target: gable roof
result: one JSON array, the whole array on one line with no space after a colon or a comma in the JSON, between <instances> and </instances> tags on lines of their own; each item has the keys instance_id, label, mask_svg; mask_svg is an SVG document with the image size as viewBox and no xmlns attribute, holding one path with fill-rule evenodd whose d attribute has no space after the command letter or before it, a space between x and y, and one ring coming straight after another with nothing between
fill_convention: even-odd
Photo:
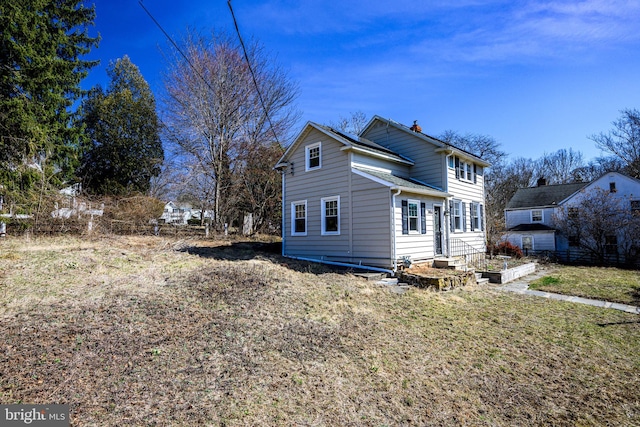
<instances>
[{"instance_id":1,"label":"gable roof","mask_svg":"<svg viewBox=\"0 0 640 427\"><path fill-rule=\"evenodd\" d=\"M514 195L506 205L506 209L520 209L538 207L554 207L560 204L566 199L587 185L589 183L580 182L580 183L545 185L536 187L522 188L518 189Z\"/></svg>"},{"instance_id":2,"label":"gable roof","mask_svg":"<svg viewBox=\"0 0 640 427\"><path fill-rule=\"evenodd\" d=\"M344 145L343 150L351 150L399 163L410 165L414 164L411 160L381 145L362 137L350 135L327 126L322 125L312 122L307 122L303 129L296 138L277 163L275 169L281 168L285 166L288 158L298 147L311 130L315 129L333 139Z\"/></svg>"},{"instance_id":3,"label":"gable roof","mask_svg":"<svg viewBox=\"0 0 640 427\"><path fill-rule=\"evenodd\" d=\"M380 116L376 115L369 122L361 132L360 134L364 135L369 128L373 126L376 121L382 122L383 124L391 126L404 132L406 132L416 136L420 139L435 146L437 152L442 152L446 154L454 154L464 158L466 158L483 167L491 167L490 163L467 151L445 142L438 139L425 133L413 131L410 127L397 122L391 119L386 119Z\"/></svg>"},{"instance_id":4,"label":"gable roof","mask_svg":"<svg viewBox=\"0 0 640 427\"><path fill-rule=\"evenodd\" d=\"M400 190L406 192L444 198L451 197L451 194L445 192L433 186L428 185L413 179L400 177L387 172L365 168L353 167L352 170L354 173L382 184L388 187L392 190Z\"/></svg>"}]
</instances>

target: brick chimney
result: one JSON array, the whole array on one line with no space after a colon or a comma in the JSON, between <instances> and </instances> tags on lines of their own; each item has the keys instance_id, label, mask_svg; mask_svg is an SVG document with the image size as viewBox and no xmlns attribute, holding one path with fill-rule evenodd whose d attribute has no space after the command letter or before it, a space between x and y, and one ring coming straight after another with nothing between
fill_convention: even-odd
<instances>
[{"instance_id":1,"label":"brick chimney","mask_svg":"<svg viewBox=\"0 0 640 427\"><path fill-rule=\"evenodd\" d=\"M540 177L537 181L537 186L539 187L547 185L547 183L546 178L542 177Z\"/></svg>"},{"instance_id":2,"label":"brick chimney","mask_svg":"<svg viewBox=\"0 0 640 427\"><path fill-rule=\"evenodd\" d=\"M418 133L422 131L422 128L417 124L417 120L414 120L413 124L410 129L411 130Z\"/></svg>"}]
</instances>

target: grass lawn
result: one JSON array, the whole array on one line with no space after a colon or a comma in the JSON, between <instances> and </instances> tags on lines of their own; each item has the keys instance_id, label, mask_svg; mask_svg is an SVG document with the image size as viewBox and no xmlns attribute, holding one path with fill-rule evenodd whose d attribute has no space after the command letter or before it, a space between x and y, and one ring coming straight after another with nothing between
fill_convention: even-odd
<instances>
[{"instance_id":1,"label":"grass lawn","mask_svg":"<svg viewBox=\"0 0 640 427\"><path fill-rule=\"evenodd\" d=\"M224 242L175 241L159 238L109 237L81 240L76 238L8 239L0 241L0 399L0 403L70 403L72 425L193 425L236 426L270 425L359 426L438 425L509 426L552 425L565 426L640 425L640 317L623 312L496 291L488 287L470 286L441 294L413 288L401 296L357 277L316 265L295 262L268 252L255 252L250 245Z\"/></svg>"},{"instance_id":2,"label":"grass lawn","mask_svg":"<svg viewBox=\"0 0 640 427\"><path fill-rule=\"evenodd\" d=\"M533 281L530 285L530 289L583 297L640 306L640 272L636 270L625 270L616 268L600 267L586 267L558 266L547 275Z\"/></svg>"}]
</instances>

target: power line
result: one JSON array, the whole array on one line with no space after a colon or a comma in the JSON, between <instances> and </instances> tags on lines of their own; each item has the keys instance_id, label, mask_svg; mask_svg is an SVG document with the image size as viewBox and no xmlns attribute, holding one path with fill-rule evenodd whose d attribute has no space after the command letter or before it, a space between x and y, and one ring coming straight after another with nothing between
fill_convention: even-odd
<instances>
[{"instance_id":1,"label":"power line","mask_svg":"<svg viewBox=\"0 0 640 427\"><path fill-rule=\"evenodd\" d=\"M232 7L231 0L228 0L228 6L230 10L234 24L244 55L246 61L255 86L255 88L266 118L269 124L271 130L278 145L280 145L279 141L270 117L265 105L252 65L247 53L247 51L239 29L235 15Z\"/></svg>"},{"instance_id":2,"label":"power line","mask_svg":"<svg viewBox=\"0 0 640 427\"><path fill-rule=\"evenodd\" d=\"M228 0L228 4L243 53L248 66L259 100L276 142L280 145L279 140L269 114L266 108L264 100L262 95L250 60L243 40L241 36L235 15L231 4L231 0ZM184 59L200 79L208 86L210 90L214 91L212 86L198 70L169 34L164 29L160 24L143 4L142 0L139 0L139 4L156 25Z\"/></svg>"},{"instance_id":3,"label":"power line","mask_svg":"<svg viewBox=\"0 0 640 427\"><path fill-rule=\"evenodd\" d=\"M143 4L142 0L139 0L139 4L157 26L180 54L200 79L208 86L210 90L214 91L214 89L211 85L197 69L186 55L168 33L164 29L160 24L146 8Z\"/></svg>"}]
</instances>

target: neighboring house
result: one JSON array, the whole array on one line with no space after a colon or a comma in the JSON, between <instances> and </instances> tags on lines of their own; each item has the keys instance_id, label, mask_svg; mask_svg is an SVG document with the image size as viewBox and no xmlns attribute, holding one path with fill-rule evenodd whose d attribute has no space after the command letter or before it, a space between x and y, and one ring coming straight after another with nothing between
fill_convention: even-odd
<instances>
[{"instance_id":1,"label":"neighboring house","mask_svg":"<svg viewBox=\"0 0 640 427\"><path fill-rule=\"evenodd\" d=\"M464 249L485 253L484 186L484 169L490 165L476 156L422 133L416 124L411 128L376 115L357 137L309 121L275 166L282 174L283 196L283 255L310 260L378 267L395 271L400 263L428 261L441 257L456 255Z\"/></svg>"},{"instance_id":2,"label":"neighboring house","mask_svg":"<svg viewBox=\"0 0 640 427\"><path fill-rule=\"evenodd\" d=\"M55 202L55 208L51 215L54 218L61 218L68 219L74 217L79 217L83 216L88 217L103 216L104 212L104 203L100 203L99 207L94 206L89 202L81 199L82 188L82 184L78 183L71 186L63 188L58 192L61 196L60 202Z\"/></svg>"},{"instance_id":3,"label":"neighboring house","mask_svg":"<svg viewBox=\"0 0 640 427\"><path fill-rule=\"evenodd\" d=\"M598 191L604 191L622 202L624 206L628 206L629 211L636 210L640 211L640 181L616 172L610 172L589 183L577 183L553 185L545 185L544 179L539 180L536 187L519 189L508 203L505 210L505 219L507 232L504 239L521 248L524 252L537 253L546 251L557 252L566 252L573 246L577 247L579 242L571 241L576 236L565 236L556 229L556 218L560 213L579 216L581 202ZM627 236L622 235L609 237L622 245ZM579 257L579 251L574 250L574 255Z\"/></svg>"},{"instance_id":4,"label":"neighboring house","mask_svg":"<svg viewBox=\"0 0 640 427\"><path fill-rule=\"evenodd\" d=\"M190 205L179 205L170 200L165 206L162 214L159 219L161 223L180 225L186 225L191 218L200 218L201 211L192 209Z\"/></svg>"}]
</instances>

